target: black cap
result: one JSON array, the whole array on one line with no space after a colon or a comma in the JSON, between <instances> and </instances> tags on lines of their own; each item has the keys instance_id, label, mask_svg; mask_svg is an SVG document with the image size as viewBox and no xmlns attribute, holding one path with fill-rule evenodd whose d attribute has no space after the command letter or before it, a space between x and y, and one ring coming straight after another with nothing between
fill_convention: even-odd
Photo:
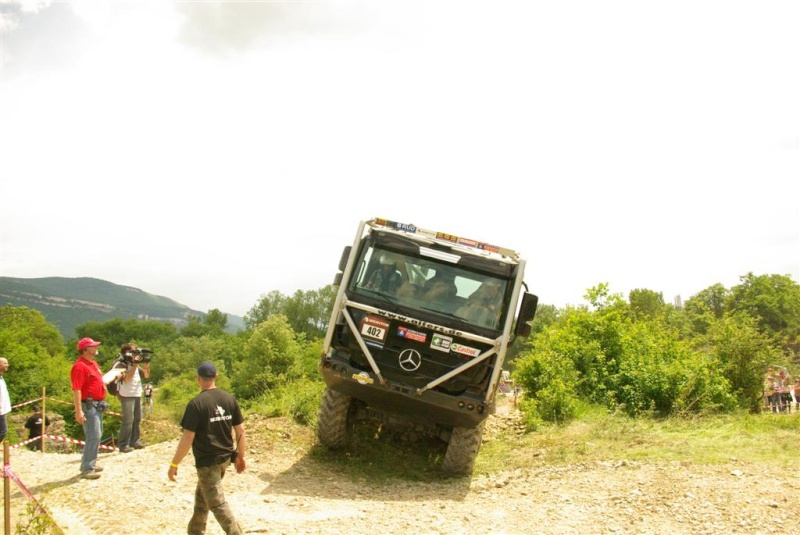
<instances>
[{"instance_id":1,"label":"black cap","mask_svg":"<svg viewBox=\"0 0 800 535\"><path fill-rule=\"evenodd\" d=\"M213 378L217 376L217 371L215 365L209 361L205 361L200 364L197 368L197 375L207 378Z\"/></svg>"}]
</instances>

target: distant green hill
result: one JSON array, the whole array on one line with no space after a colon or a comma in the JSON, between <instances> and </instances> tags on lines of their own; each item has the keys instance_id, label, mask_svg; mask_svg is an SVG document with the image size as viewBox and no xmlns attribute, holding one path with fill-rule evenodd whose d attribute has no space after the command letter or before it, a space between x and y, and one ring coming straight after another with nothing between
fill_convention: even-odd
<instances>
[{"instance_id":1,"label":"distant green hill","mask_svg":"<svg viewBox=\"0 0 800 535\"><path fill-rule=\"evenodd\" d=\"M66 278L62 277L24 278L0 277L0 305L24 306L41 312L47 320L58 328L65 340L76 336L76 327L88 322L104 322L114 318L125 319L131 318L156 320L173 323L179 328L187 324L190 316L204 317L206 313L191 309L166 297L153 295L136 288L114 284L110 282L93 278ZM245 327L241 317L228 315L227 331L234 332Z\"/></svg>"}]
</instances>

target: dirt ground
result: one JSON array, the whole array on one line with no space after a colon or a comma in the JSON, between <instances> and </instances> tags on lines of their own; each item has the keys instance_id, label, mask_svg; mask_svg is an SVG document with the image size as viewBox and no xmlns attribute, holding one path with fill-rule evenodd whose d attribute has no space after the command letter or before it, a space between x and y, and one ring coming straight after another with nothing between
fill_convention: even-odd
<instances>
[{"instance_id":1,"label":"dirt ground","mask_svg":"<svg viewBox=\"0 0 800 535\"><path fill-rule=\"evenodd\" d=\"M313 440L312 432L281 419L250 417L246 423L249 439L247 472L238 475L232 467L225 478L226 494L245 533L293 534L539 534L800 534L800 473L765 474L762 467L737 460L725 465L699 466L676 463L600 462L554 467L541 466L443 482L390 481L367 490L357 482L326 470L306 453ZM78 479L79 454L34 453L23 448L12 450L10 467L67 535L183 534L191 514L196 477L191 455L182 462L176 484L165 476L177 443L176 439L129 453L102 453L99 462L105 469L99 480ZM27 500L13 480L11 484L13 522L20 522ZM499 410L490 423L514 421L515 413ZM222 534L217 522L210 517L207 534ZM486 439L491 441L494 425L489 425Z\"/></svg>"}]
</instances>

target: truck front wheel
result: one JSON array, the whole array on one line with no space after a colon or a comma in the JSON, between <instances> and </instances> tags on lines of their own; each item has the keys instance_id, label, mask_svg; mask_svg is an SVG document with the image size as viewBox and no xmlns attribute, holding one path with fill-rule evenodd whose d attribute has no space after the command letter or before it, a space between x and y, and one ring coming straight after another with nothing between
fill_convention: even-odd
<instances>
[{"instance_id":1,"label":"truck front wheel","mask_svg":"<svg viewBox=\"0 0 800 535\"><path fill-rule=\"evenodd\" d=\"M454 427L452 432L443 463L442 469L445 473L456 476L471 474L482 441L482 437L485 425L485 421L474 428Z\"/></svg>"},{"instance_id":2,"label":"truck front wheel","mask_svg":"<svg viewBox=\"0 0 800 535\"><path fill-rule=\"evenodd\" d=\"M321 443L331 449L339 449L345 447L348 443L352 426L350 416L353 398L326 387L322 398L318 414L317 435Z\"/></svg>"}]
</instances>

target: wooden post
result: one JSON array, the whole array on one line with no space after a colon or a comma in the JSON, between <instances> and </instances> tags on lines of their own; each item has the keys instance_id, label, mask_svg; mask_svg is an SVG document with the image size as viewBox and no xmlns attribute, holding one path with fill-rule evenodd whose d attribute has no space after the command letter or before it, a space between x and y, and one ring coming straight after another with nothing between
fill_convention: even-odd
<instances>
[{"instance_id":1,"label":"wooden post","mask_svg":"<svg viewBox=\"0 0 800 535\"><path fill-rule=\"evenodd\" d=\"M46 401L46 387L42 387L42 401L41 405L42 417L40 434L41 448L41 452L45 454L45 437L46 425L45 423L47 418L46 415L46 409L45 405Z\"/></svg>"},{"instance_id":2,"label":"wooden post","mask_svg":"<svg viewBox=\"0 0 800 535\"><path fill-rule=\"evenodd\" d=\"M10 494L10 481L6 470L9 465L9 448L8 443L4 438L3 443L3 470L4 492L4 531L5 535L10 535L11 533Z\"/></svg>"}]
</instances>

